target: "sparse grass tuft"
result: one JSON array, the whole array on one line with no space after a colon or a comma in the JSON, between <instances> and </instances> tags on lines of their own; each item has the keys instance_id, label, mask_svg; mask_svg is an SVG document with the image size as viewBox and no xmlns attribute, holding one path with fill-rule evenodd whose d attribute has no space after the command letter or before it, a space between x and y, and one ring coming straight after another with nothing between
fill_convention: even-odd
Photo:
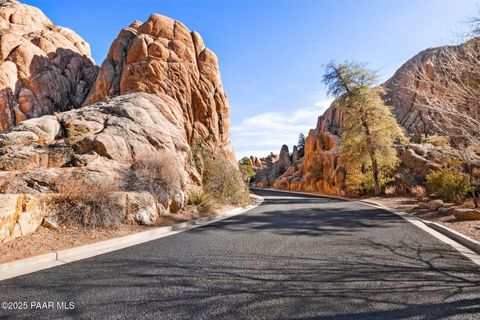
<instances>
[{"instance_id":1,"label":"sparse grass tuft","mask_svg":"<svg viewBox=\"0 0 480 320\"><path fill-rule=\"evenodd\" d=\"M424 199L427 195L427 193L425 187L418 185L417 185L410 189L410 193L414 195L416 199L420 200Z\"/></svg>"},{"instance_id":2,"label":"sparse grass tuft","mask_svg":"<svg viewBox=\"0 0 480 320\"><path fill-rule=\"evenodd\" d=\"M200 188L196 188L198 189L191 190L189 193L189 204L190 204L196 207L200 212L205 213L210 213L215 209L216 205L212 197L208 194L202 189Z\"/></svg>"}]
</instances>

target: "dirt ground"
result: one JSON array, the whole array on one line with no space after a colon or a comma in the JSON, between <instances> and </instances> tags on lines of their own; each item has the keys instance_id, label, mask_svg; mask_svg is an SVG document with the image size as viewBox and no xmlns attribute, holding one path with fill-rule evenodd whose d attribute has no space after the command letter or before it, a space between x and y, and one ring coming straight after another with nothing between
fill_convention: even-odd
<instances>
[{"instance_id":1,"label":"dirt ground","mask_svg":"<svg viewBox=\"0 0 480 320\"><path fill-rule=\"evenodd\" d=\"M207 214L198 213L196 210L191 210L187 209L180 214L163 217L156 226L148 226L130 225L122 224L113 228L91 228L81 227L61 228L53 230L41 226L33 233L24 237L15 239L5 243L0 244L0 263L5 263L46 253L53 252L102 241L131 234L150 230L155 227L166 226L199 218L205 216L217 214L218 211ZM222 208L222 211L230 209L228 208Z\"/></svg>"},{"instance_id":2,"label":"dirt ground","mask_svg":"<svg viewBox=\"0 0 480 320\"><path fill-rule=\"evenodd\" d=\"M441 216L434 214L426 214L417 216L422 219L437 222L472 238L480 242L480 220L458 220L453 215ZM365 200L377 203L389 208L399 211L407 212L415 215L416 211L416 206L419 204L418 200L413 197L373 197L364 199Z\"/></svg>"}]
</instances>

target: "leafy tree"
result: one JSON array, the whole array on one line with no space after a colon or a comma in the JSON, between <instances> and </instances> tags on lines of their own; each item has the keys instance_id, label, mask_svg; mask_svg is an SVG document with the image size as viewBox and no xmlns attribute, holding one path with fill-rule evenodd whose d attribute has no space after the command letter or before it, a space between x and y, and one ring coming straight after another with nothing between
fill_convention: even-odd
<instances>
[{"instance_id":1,"label":"leafy tree","mask_svg":"<svg viewBox=\"0 0 480 320\"><path fill-rule=\"evenodd\" d=\"M375 72L366 69L365 65L353 62L338 64L332 62L327 65L323 81L328 87L328 93L336 98L335 103L336 108L346 116L341 131L340 156L347 164L353 172L364 171L366 167L371 170L375 195L381 194L382 190L381 176L392 170L397 166L399 161L393 146L394 142L406 140L402 130L391 113L390 107L386 106L381 96L385 93L382 88L374 86L377 78Z\"/></svg>"},{"instance_id":2,"label":"leafy tree","mask_svg":"<svg viewBox=\"0 0 480 320\"><path fill-rule=\"evenodd\" d=\"M251 181L251 180L255 175L252 162L250 158L248 157L243 157L239 162L239 168L243 178L247 183Z\"/></svg>"},{"instance_id":3,"label":"leafy tree","mask_svg":"<svg viewBox=\"0 0 480 320\"><path fill-rule=\"evenodd\" d=\"M305 137L303 133L300 133L298 139L297 147L298 149L298 153L300 158L304 156L305 141Z\"/></svg>"}]
</instances>

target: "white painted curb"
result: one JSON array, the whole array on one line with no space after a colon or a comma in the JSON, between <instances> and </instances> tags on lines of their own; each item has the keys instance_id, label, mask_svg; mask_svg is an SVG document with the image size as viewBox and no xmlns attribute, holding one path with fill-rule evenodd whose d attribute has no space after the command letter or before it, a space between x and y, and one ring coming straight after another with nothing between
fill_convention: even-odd
<instances>
[{"instance_id":1,"label":"white painted curb","mask_svg":"<svg viewBox=\"0 0 480 320\"><path fill-rule=\"evenodd\" d=\"M455 240L466 247L476 252L480 252L480 242L469 237L461 233L436 222L426 221L422 221L430 227L442 233Z\"/></svg>"},{"instance_id":2,"label":"white painted curb","mask_svg":"<svg viewBox=\"0 0 480 320\"><path fill-rule=\"evenodd\" d=\"M261 190L281 192L329 198L354 202L370 206L388 211L402 218L430 234L436 238L449 245L475 263L480 266L480 242L470 238L458 232L439 224L421 219L405 212L397 211L393 210L375 202L366 200L357 200L339 196L315 193L270 189L250 188L253 190Z\"/></svg>"},{"instance_id":3,"label":"white painted curb","mask_svg":"<svg viewBox=\"0 0 480 320\"><path fill-rule=\"evenodd\" d=\"M156 228L152 230L142 232L77 247L56 252L53 252L11 262L0 264L0 281L64 264L84 259L105 253L114 251L139 244L179 233L213 223L247 212L257 207L263 202L263 198L255 195L251 195L252 198L256 199L256 203L242 208L235 208L221 213L214 216L205 217L190 221L176 224L169 226Z\"/></svg>"}]
</instances>

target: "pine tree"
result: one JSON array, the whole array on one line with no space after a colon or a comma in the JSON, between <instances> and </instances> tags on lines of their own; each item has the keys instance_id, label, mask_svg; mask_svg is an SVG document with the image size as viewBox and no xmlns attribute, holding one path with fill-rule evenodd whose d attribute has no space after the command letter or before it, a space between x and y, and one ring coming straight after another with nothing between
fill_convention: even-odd
<instances>
[{"instance_id":1,"label":"pine tree","mask_svg":"<svg viewBox=\"0 0 480 320\"><path fill-rule=\"evenodd\" d=\"M304 156L305 141L305 137L303 133L300 133L298 139L297 147L298 149L298 153L300 158Z\"/></svg>"},{"instance_id":2,"label":"pine tree","mask_svg":"<svg viewBox=\"0 0 480 320\"><path fill-rule=\"evenodd\" d=\"M336 97L335 104L336 108L346 116L341 130L340 153L340 158L347 163L350 171L354 174L368 167L372 173L375 195L382 194L381 175L390 171L398 165L398 159L393 144L397 141L406 141L402 130L393 116L390 107L386 106L382 98L384 92L381 87L374 87L376 80L376 73L366 69L364 65L352 62L341 64L331 63L327 65L323 81L328 87L328 93Z\"/></svg>"}]
</instances>

